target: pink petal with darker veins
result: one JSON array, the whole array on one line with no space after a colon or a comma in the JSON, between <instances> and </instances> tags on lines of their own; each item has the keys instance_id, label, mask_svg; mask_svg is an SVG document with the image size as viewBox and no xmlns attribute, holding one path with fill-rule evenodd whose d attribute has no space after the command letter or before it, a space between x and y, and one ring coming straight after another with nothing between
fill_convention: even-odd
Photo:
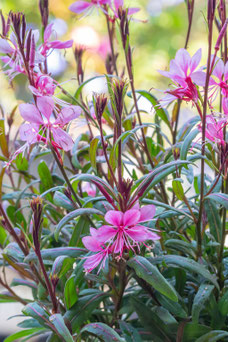
<instances>
[{"instance_id":1,"label":"pink petal with darker veins","mask_svg":"<svg viewBox=\"0 0 228 342\"><path fill-rule=\"evenodd\" d=\"M85 247L89 250L93 252L97 252L102 250L100 246L100 244L94 237L90 236L86 236L82 238L82 241Z\"/></svg>"},{"instance_id":2,"label":"pink petal with darker veins","mask_svg":"<svg viewBox=\"0 0 228 342\"><path fill-rule=\"evenodd\" d=\"M124 213L123 220L123 225L125 226L129 226L134 225L138 223L140 218L140 212L139 210L131 209L129 210Z\"/></svg>"},{"instance_id":3,"label":"pink petal with darker veins","mask_svg":"<svg viewBox=\"0 0 228 342\"><path fill-rule=\"evenodd\" d=\"M64 125L70 122L70 121L75 119L80 116L80 115L82 111L80 107L78 106L67 106L69 107L64 107L59 114L55 122L55 124L59 124Z\"/></svg>"},{"instance_id":4,"label":"pink petal with darker veins","mask_svg":"<svg viewBox=\"0 0 228 342\"><path fill-rule=\"evenodd\" d=\"M204 88L206 79L206 73L202 71L195 71L197 72L193 72L191 76L192 80L195 84L199 86L203 86Z\"/></svg>"},{"instance_id":5,"label":"pink petal with darker veins","mask_svg":"<svg viewBox=\"0 0 228 342\"><path fill-rule=\"evenodd\" d=\"M86 259L85 263L83 265L84 269L89 272L90 272L95 268L101 263L102 259L104 259L104 255L101 253L97 253L99 254L92 255L87 258Z\"/></svg>"},{"instance_id":6,"label":"pink petal with darker veins","mask_svg":"<svg viewBox=\"0 0 228 342\"><path fill-rule=\"evenodd\" d=\"M136 226L133 228L128 229L126 233L135 241L140 242L146 241L148 238L148 233L146 227L140 226Z\"/></svg>"},{"instance_id":7,"label":"pink petal with darker veins","mask_svg":"<svg viewBox=\"0 0 228 342\"><path fill-rule=\"evenodd\" d=\"M54 49L63 49L72 47L73 43L73 40L70 40L63 42L57 40L55 41L49 42L48 45L49 49L53 48Z\"/></svg>"},{"instance_id":8,"label":"pink petal with darker veins","mask_svg":"<svg viewBox=\"0 0 228 342\"><path fill-rule=\"evenodd\" d=\"M114 238L118 231L111 226L102 226L97 230L97 234L96 236L99 241L105 243L109 241L110 239Z\"/></svg>"},{"instance_id":9,"label":"pink petal with darker veins","mask_svg":"<svg viewBox=\"0 0 228 342\"><path fill-rule=\"evenodd\" d=\"M35 143L37 140L37 136L39 129L39 124L32 124L26 123L21 125L19 130L20 134L20 137L22 141L26 141L30 144Z\"/></svg>"},{"instance_id":10,"label":"pink petal with darker veins","mask_svg":"<svg viewBox=\"0 0 228 342\"><path fill-rule=\"evenodd\" d=\"M217 59L215 63L215 66L214 66L212 74L215 76L221 81L224 73L224 64L222 60L221 59Z\"/></svg>"},{"instance_id":11,"label":"pink petal with darker veins","mask_svg":"<svg viewBox=\"0 0 228 342\"><path fill-rule=\"evenodd\" d=\"M37 100L37 106L41 113L49 120L54 108L54 101L51 97L45 96L41 97L38 97Z\"/></svg>"},{"instance_id":12,"label":"pink petal with darker veins","mask_svg":"<svg viewBox=\"0 0 228 342\"><path fill-rule=\"evenodd\" d=\"M193 56L191 59L190 64L190 71L191 73L194 72L194 71L198 66L201 60L202 54L202 49L199 49Z\"/></svg>"},{"instance_id":13,"label":"pink petal with darker veins","mask_svg":"<svg viewBox=\"0 0 228 342\"><path fill-rule=\"evenodd\" d=\"M53 27L54 23L50 23L50 25L49 23L45 29L44 34L44 42L47 42L51 36L53 29Z\"/></svg>"},{"instance_id":14,"label":"pink petal with darker veins","mask_svg":"<svg viewBox=\"0 0 228 342\"><path fill-rule=\"evenodd\" d=\"M69 10L75 13L80 14L87 10L89 7L93 6L93 4L85 1L78 1L74 2L71 6L70 4Z\"/></svg>"},{"instance_id":15,"label":"pink petal with darker veins","mask_svg":"<svg viewBox=\"0 0 228 342\"><path fill-rule=\"evenodd\" d=\"M178 50L175 57L175 61L178 66L180 66L181 70L183 70L186 76L191 61L191 57L187 50L182 48Z\"/></svg>"},{"instance_id":16,"label":"pink petal with darker veins","mask_svg":"<svg viewBox=\"0 0 228 342\"><path fill-rule=\"evenodd\" d=\"M156 207L153 205L147 205L143 207L140 210L140 215L141 213L140 217L139 222L145 222L153 219L154 216L156 211Z\"/></svg>"},{"instance_id":17,"label":"pink petal with darker veins","mask_svg":"<svg viewBox=\"0 0 228 342\"><path fill-rule=\"evenodd\" d=\"M20 103L19 108L20 113L24 120L29 122L39 124L43 124L43 121L40 113L38 110L35 105L31 104L21 104Z\"/></svg>"},{"instance_id":18,"label":"pink petal with darker veins","mask_svg":"<svg viewBox=\"0 0 228 342\"><path fill-rule=\"evenodd\" d=\"M62 129L60 128L53 128L52 126L52 132L54 140L64 151L68 151L72 149L74 143L70 135Z\"/></svg>"},{"instance_id":19,"label":"pink petal with darker veins","mask_svg":"<svg viewBox=\"0 0 228 342\"><path fill-rule=\"evenodd\" d=\"M123 213L119 211L111 210L106 213L105 218L106 222L107 222L112 225L117 227L121 225L122 223L123 217Z\"/></svg>"}]
</instances>

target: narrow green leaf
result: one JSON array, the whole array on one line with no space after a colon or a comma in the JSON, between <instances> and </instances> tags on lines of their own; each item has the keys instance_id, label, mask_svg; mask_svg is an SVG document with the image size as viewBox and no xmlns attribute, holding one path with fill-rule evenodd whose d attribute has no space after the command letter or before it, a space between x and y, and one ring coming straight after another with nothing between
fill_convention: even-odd
<instances>
[{"instance_id":1,"label":"narrow green leaf","mask_svg":"<svg viewBox=\"0 0 228 342\"><path fill-rule=\"evenodd\" d=\"M228 209L228 196L227 194L217 193L211 193L211 194L205 197L205 199L209 199L215 201L220 204L227 209Z\"/></svg>"},{"instance_id":2,"label":"narrow green leaf","mask_svg":"<svg viewBox=\"0 0 228 342\"><path fill-rule=\"evenodd\" d=\"M179 200L183 201L185 197L184 192L184 190L182 185L180 181L178 180L173 180L172 182L173 190Z\"/></svg>"},{"instance_id":3,"label":"narrow green leaf","mask_svg":"<svg viewBox=\"0 0 228 342\"><path fill-rule=\"evenodd\" d=\"M192 319L193 323L198 323L200 313L203 308L204 308L204 304L206 303L210 296L215 286L206 284L201 284L196 295L195 295L192 307Z\"/></svg>"},{"instance_id":4,"label":"narrow green leaf","mask_svg":"<svg viewBox=\"0 0 228 342\"><path fill-rule=\"evenodd\" d=\"M41 254L43 259L46 260L54 260L59 256L67 256L73 258L77 258L87 252L86 251L86 250L81 248L65 247L57 247L59 248L55 248L45 249L41 250ZM37 260L37 257L35 253L33 252L32 252L23 260L26 262Z\"/></svg>"},{"instance_id":5,"label":"narrow green leaf","mask_svg":"<svg viewBox=\"0 0 228 342\"><path fill-rule=\"evenodd\" d=\"M16 341L21 338L24 337L29 336L35 333L37 333L39 332L40 334L44 332L46 330L42 328L31 328L33 329L28 329L17 332L11 335L5 339L4 338L4 342L12 342Z\"/></svg>"},{"instance_id":6,"label":"narrow green leaf","mask_svg":"<svg viewBox=\"0 0 228 342\"><path fill-rule=\"evenodd\" d=\"M85 332L94 336L98 337L101 341L108 342L124 342L124 339L123 339L116 333L114 329L111 328L107 325L103 323L90 323L83 327L82 331L81 329L81 334L85 333Z\"/></svg>"},{"instance_id":7,"label":"narrow green leaf","mask_svg":"<svg viewBox=\"0 0 228 342\"><path fill-rule=\"evenodd\" d=\"M65 285L64 292L64 296L66 305L68 310L75 304L78 298L77 291L76 292L76 287L74 278L76 277L72 276L67 281Z\"/></svg>"},{"instance_id":8,"label":"narrow green leaf","mask_svg":"<svg viewBox=\"0 0 228 342\"><path fill-rule=\"evenodd\" d=\"M96 155L98 144L100 140L98 138L94 138L91 142L90 144L89 153L90 161L92 166L95 171L96 169Z\"/></svg>"},{"instance_id":9,"label":"narrow green leaf","mask_svg":"<svg viewBox=\"0 0 228 342\"><path fill-rule=\"evenodd\" d=\"M224 337L228 337L228 333L227 331L219 330L214 330L202 336L195 341L196 342L214 342L221 341Z\"/></svg>"},{"instance_id":10,"label":"narrow green leaf","mask_svg":"<svg viewBox=\"0 0 228 342\"><path fill-rule=\"evenodd\" d=\"M63 227L65 225L70 221L78 217L78 216L87 215L92 215L94 214L103 216L104 214L100 211L96 209L90 208L82 208L75 210L64 217L63 218L58 224L55 231L55 236L56 240L57 240L61 231L61 230Z\"/></svg>"},{"instance_id":11,"label":"narrow green leaf","mask_svg":"<svg viewBox=\"0 0 228 342\"><path fill-rule=\"evenodd\" d=\"M55 327L58 332L62 337L64 342L74 342L74 340L69 330L66 326L63 318L61 314L55 314L51 316L50 316L49 320Z\"/></svg>"},{"instance_id":12,"label":"narrow green leaf","mask_svg":"<svg viewBox=\"0 0 228 342\"><path fill-rule=\"evenodd\" d=\"M136 256L128 261L128 265L135 270L137 276L141 278L154 287L156 290L175 302L177 302L178 298L175 290L172 286L163 276L156 267L151 264L147 259L141 256Z\"/></svg>"}]
</instances>

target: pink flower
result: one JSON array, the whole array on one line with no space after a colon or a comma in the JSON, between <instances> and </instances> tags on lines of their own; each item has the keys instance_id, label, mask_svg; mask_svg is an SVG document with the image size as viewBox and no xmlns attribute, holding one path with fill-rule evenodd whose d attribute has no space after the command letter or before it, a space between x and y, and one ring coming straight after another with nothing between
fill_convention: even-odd
<instances>
[{"instance_id":1,"label":"pink flower","mask_svg":"<svg viewBox=\"0 0 228 342\"><path fill-rule=\"evenodd\" d=\"M90 262L91 269L95 268L103 259L102 258L103 253L105 253L105 259L109 253L115 256L113 257L121 258L125 250L131 250L135 253L135 248L139 249L140 245L145 243L145 241L150 240L154 241L160 239L158 235L152 232L150 228L146 227L140 224L152 220L155 214L155 207L152 205L147 205L140 209L132 209L128 210L124 213L119 211L111 210L106 213L105 218L106 222L110 225L101 226L98 230L93 230L93 235L85 237L82 240L87 249L93 252L99 252L99 258L96 254L94 257L94 264L91 256ZM95 243L97 251L94 249ZM90 245L91 241L94 245ZM86 268L87 264L83 266Z\"/></svg>"},{"instance_id":2,"label":"pink flower","mask_svg":"<svg viewBox=\"0 0 228 342\"><path fill-rule=\"evenodd\" d=\"M50 76L40 73L34 75L34 82L35 82L34 86L29 85L28 87L33 94L37 96L53 96L55 91L56 85L53 83L55 82Z\"/></svg>"},{"instance_id":3,"label":"pink flower","mask_svg":"<svg viewBox=\"0 0 228 342\"><path fill-rule=\"evenodd\" d=\"M96 7L100 9L104 12L106 13L105 8L104 10L104 5L109 5L111 4L111 0L91 0L90 2L88 1L77 1L72 4L69 8L69 10L77 14L88 13L88 12Z\"/></svg>"},{"instance_id":4,"label":"pink flower","mask_svg":"<svg viewBox=\"0 0 228 342\"><path fill-rule=\"evenodd\" d=\"M57 117L56 120L52 115L54 108L54 102L52 98L46 96L42 97L37 97L37 107L32 104L23 104L19 105L20 113L24 120L29 122L24 124L20 127L20 135L22 140L26 141L30 144L38 141L42 141L46 143L51 142L53 146L67 151L73 147L73 141L69 134L62 129L67 124L72 120L76 118L80 115L81 111L80 107L76 106L72 106L64 107L59 113L55 113Z\"/></svg>"},{"instance_id":5,"label":"pink flower","mask_svg":"<svg viewBox=\"0 0 228 342\"><path fill-rule=\"evenodd\" d=\"M72 47L73 43L73 40L69 40L64 42L57 40L50 41L51 36L54 32L53 27L54 23L50 23L46 28L44 32L44 42L40 47L39 49L41 54L46 57L50 49L63 49Z\"/></svg>"},{"instance_id":6,"label":"pink flower","mask_svg":"<svg viewBox=\"0 0 228 342\"><path fill-rule=\"evenodd\" d=\"M98 231L94 228L90 228L90 232L91 236L87 236L82 239L83 243L87 249L91 251L97 253L85 258L87 259L86 260L83 266L86 271L90 272L100 264L100 267L98 271L99 272L101 268L104 268L105 266L106 261L110 252L110 251L109 247L107 247L102 243L98 241L97 236Z\"/></svg>"},{"instance_id":7,"label":"pink flower","mask_svg":"<svg viewBox=\"0 0 228 342\"><path fill-rule=\"evenodd\" d=\"M228 86L226 82L228 79L228 61L224 66L224 64L223 60L217 57L215 60L215 64L212 71L212 75L211 76L209 86L210 84L210 92L213 91L210 95L211 102L213 102L216 98L219 93L220 89L224 97L228 97ZM212 55L212 61L213 59L214 55L213 57Z\"/></svg>"},{"instance_id":8,"label":"pink flower","mask_svg":"<svg viewBox=\"0 0 228 342\"><path fill-rule=\"evenodd\" d=\"M174 90L169 90L165 92L169 94L162 101L167 104L177 98L187 101L191 101L196 102L198 99L198 95L197 90L194 83L198 84L200 82L205 84L205 73L200 70L202 69L197 70L201 59L201 48L196 52L192 58L186 49L179 49L176 54L175 59L171 60L170 65L170 71L159 71L162 75L171 79L174 83Z\"/></svg>"},{"instance_id":9,"label":"pink flower","mask_svg":"<svg viewBox=\"0 0 228 342\"><path fill-rule=\"evenodd\" d=\"M25 73L24 62L18 47L16 39L14 34L12 33L10 37L10 39L0 39L0 53L4 54L5 55L1 57L1 59L4 64L3 69L6 69L5 72L9 77L11 81L16 75L17 75L21 73Z\"/></svg>"},{"instance_id":10,"label":"pink flower","mask_svg":"<svg viewBox=\"0 0 228 342\"><path fill-rule=\"evenodd\" d=\"M226 120L222 119L218 120L217 121L213 115L208 115L206 119L206 138L212 142L222 145L226 144L225 143L223 133L223 129L226 124L227 124ZM200 124L198 127L201 132L202 130L202 125L200 122Z\"/></svg>"},{"instance_id":11,"label":"pink flower","mask_svg":"<svg viewBox=\"0 0 228 342\"><path fill-rule=\"evenodd\" d=\"M124 1L122 0L114 0L114 7L113 9L114 15L117 19L118 17L118 12L119 8L124 8ZM135 8L131 7L133 8L128 8L128 16L130 16L140 11L140 8L137 8L133 7Z\"/></svg>"}]
</instances>

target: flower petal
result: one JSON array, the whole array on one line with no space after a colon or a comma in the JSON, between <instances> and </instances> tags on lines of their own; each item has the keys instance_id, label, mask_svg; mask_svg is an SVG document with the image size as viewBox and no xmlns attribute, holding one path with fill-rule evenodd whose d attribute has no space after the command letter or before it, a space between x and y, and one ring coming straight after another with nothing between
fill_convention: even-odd
<instances>
[{"instance_id":1,"label":"flower petal","mask_svg":"<svg viewBox=\"0 0 228 342\"><path fill-rule=\"evenodd\" d=\"M37 100L37 106L41 113L49 120L50 117L53 111L54 107L54 101L51 97L45 96L41 97L38 97Z\"/></svg>"},{"instance_id":2,"label":"flower petal","mask_svg":"<svg viewBox=\"0 0 228 342\"><path fill-rule=\"evenodd\" d=\"M53 27L54 23L51 23L47 25L44 32L44 42L47 42L49 39L52 33L53 29Z\"/></svg>"},{"instance_id":3,"label":"flower petal","mask_svg":"<svg viewBox=\"0 0 228 342\"><path fill-rule=\"evenodd\" d=\"M0 39L0 53L11 54L15 51L14 50L7 41L8 40L2 39Z\"/></svg>"},{"instance_id":4,"label":"flower petal","mask_svg":"<svg viewBox=\"0 0 228 342\"><path fill-rule=\"evenodd\" d=\"M221 82L222 80L222 79L224 72L224 63L221 59L217 59L215 63L215 64L212 74L217 77Z\"/></svg>"},{"instance_id":5,"label":"flower petal","mask_svg":"<svg viewBox=\"0 0 228 342\"><path fill-rule=\"evenodd\" d=\"M202 49L199 49L192 57L190 63L190 73L194 72L195 68L196 69L200 62L202 55Z\"/></svg>"},{"instance_id":6,"label":"flower petal","mask_svg":"<svg viewBox=\"0 0 228 342\"><path fill-rule=\"evenodd\" d=\"M43 124L43 121L40 113L36 107L35 105L31 104L21 104L20 103L19 108L20 113L24 120L32 123Z\"/></svg>"},{"instance_id":7,"label":"flower petal","mask_svg":"<svg viewBox=\"0 0 228 342\"><path fill-rule=\"evenodd\" d=\"M147 205L143 207L140 210L140 218L139 222L145 222L153 219L154 216L156 211L156 207L153 205Z\"/></svg>"},{"instance_id":8,"label":"flower petal","mask_svg":"<svg viewBox=\"0 0 228 342\"><path fill-rule=\"evenodd\" d=\"M93 6L93 4L86 1L78 1L74 2L71 6L70 4L69 10L75 13L80 14L87 10L89 7Z\"/></svg>"},{"instance_id":9,"label":"flower petal","mask_svg":"<svg viewBox=\"0 0 228 342\"><path fill-rule=\"evenodd\" d=\"M19 129L20 135L20 137L22 141L26 141L30 144L35 143L37 140L37 136L39 129L39 124L33 124L25 123L20 126L20 131Z\"/></svg>"},{"instance_id":10,"label":"flower petal","mask_svg":"<svg viewBox=\"0 0 228 342\"><path fill-rule=\"evenodd\" d=\"M102 226L97 230L98 232L96 236L99 241L105 243L109 241L110 239L114 238L118 231L111 226Z\"/></svg>"},{"instance_id":11,"label":"flower petal","mask_svg":"<svg viewBox=\"0 0 228 342\"><path fill-rule=\"evenodd\" d=\"M90 272L100 264L100 263L104 257L105 256L101 253L97 253L97 254L92 255L87 258L86 259L85 263L83 264L83 268L88 272Z\"/></svg>"},{"instance_id":12,"label":"flower petal","mask_svg":"<svg viewBox=\"0 0 228 342\"><path fill-rule=\"evenodd\" d=\"M64 107L59 114L55 122L55 124L59 124L64 125L68 123L72 120L75 119L80 116L80 115L82 111L80 107L78 106L67 106L69 107Z\"/></svg>"},{"instance_id":13,"label":"flower petal","mask_svg":"<svg viewBox=\"0 0 228 342\"><path fill-rule=\"evenodd\" d=\"M107 212L105 216L105 221L114 226L115 226L119 227L122 223L123 219L123 213L119 211L111 210Z\"/></svg>"},{"instance_id":14,"label":"flower petal","mask_svg":"<svg viewBox=\"0 0 228 342\"><path fill-rule=\"evenodd\" d=\"M191 56L190 55L186 49L181 48L181 49L178 50L176 54L175 59L176 64L180 67L181 70L183 70L184 74L187 75L187 72L190 65L191 60Z\"/></svg>"},{"instance_id":15,"label":"flower petal","mask_svg":"<svg viewBox=\"0 0 228 342\"><path fill-rule=\"evenodd\" d=\"M52 132L54 140L57 144L59 144L64 151L70 151L73 147L74 142L73 141L70 135L62 129L60 128L53 128L52 126Z\"/></svg>"},{"instance_id":16,"label":"flower petal","mask_svg":"<svg viewBox=\"0 0 228 342\"><path fill-rule=\"evenodd\" d=\"M86 236L82 238L82 241L85 247L89 250L93 252L97 252L102 250L100 244L94 237L90 236Z\"/></svg>"},{"instance_id":17,"label":"flower petal","mask_svg":"<svg viewBox=\"0 0 228 342\"><path fill-rule=\"evenodd\" d=\"M139 210L131 209L129 210L124 213L123 220L123 225L125 226L129 226L134 225L138 223L140 218L140 212Z\"/></svg>"}]
</instances>

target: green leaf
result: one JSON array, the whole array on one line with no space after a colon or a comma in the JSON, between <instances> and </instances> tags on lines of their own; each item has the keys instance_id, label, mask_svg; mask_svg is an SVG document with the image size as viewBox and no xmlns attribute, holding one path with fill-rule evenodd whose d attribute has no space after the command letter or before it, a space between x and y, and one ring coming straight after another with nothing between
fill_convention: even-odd
<instances>
[{"instance_id":1,"label":"green leaf","mask_svg":"<svg viewBox=\"0 0 228 342\"><path fill-rule=\"evenodd\" d=\"M211 329L210 327L203 325L191 323L187 323L184 327L184 331L182 341L185 342L196 342L196 339L200 337L205 334L209 333Z\"/></svg>"},{"instance_id":2,"label":"green leaf","mask_svg":"<svg viewBox=\"0 0 228 342\"><path fill-rule=\"evenodd\" d=\"M168 112L163 108L161 106L155 96L150 93L150 92L143 90L136 90L136 92L145 98L152 104L153 108L158 116L160 117L162 121L164 121L171 131L171 129L170 120L168 114ZM129 91L128 96L130 95L131 97L131 91L130 93Z\"/></svg>"},{"instance_id":3,"label":"green leaf","mask_svg":"<svg viewBox=\"0 0 228 342\"><path fill-rule=\"evenodd\" d=\"M165 244L166 247L174 250L181 251L181 252L191 256L191 257L195 258L196 256L196 248L190 243L182 240L174 239L170 239L166 241Z\"/></svg>"},{"instance_id":4,"label":"green leaf","mask_svg":"<svg viewBox=\"0 0 228 342\"><path fill-rule=\"evenodd\" d=\"M205 205L204 205L209 225L211 235L215 238L216 241L220 243L221 242L222 234L222 228L221 221L219 213L218 206L214 201L206 200L204 201Z\"/></svg>"},{"instance_id":5,"label":"green leaf","mask_svg":"<svg viewBox=\"0 0 228 342\"><path fill-rule=\"evenodd\" d=\"M227 194L217 193L213 193L205 197L205 199L209 199L215 201L223 206L227 209L228 209L228 196Z\"/></svg>"},{"instance_id":6,"label":"green leaf","mask_svg":"<svg viewBox=\"0 0 228 342\"><path fill-rule=\"evenodd\" d=\"M71 324L73 333L79 330L82 324L86 322L90 317L93 311L99 306L100 302L104 300L104 298L108 296L108 294L97 290L93 290L93 291L89 290L93 293L91 294L80 297L70 310L69 309L63 317L71 321Z\"/></svg>"},{"instance_id":7,"label":"green leaf","mask_svg":"<svg viewBox=\"0 0 228 342\"><path fill-rule=\"evenodd\" d=\"M137 296L131 296L131 303L133 307L133 308L136 312L141 323L146 330L147 331L151 332L152 338L149 339L149 335L146 339L150 341L163 342L168 340L167 335L167 331L168 325L165 325L163 321L147 306L141 301L140 301L135 297Z\"/></svg>"},{"instance_id":8,"label":"green leaf","mask_svg":"<svg viewBox=\"0 0 228 342\"><path fill-rule=\"evenodd\" d=\"M71 276L67 281L65 285L64 292L64 296L66 305L68 310L75 304L78 298L74 277L75 276Z\"/></svg>"},{"instance_id":9,"label":"green leaf","mask_svg":"<svg viewBox=\"0 0 228 342\"><path fill-rule=\"evenodd\" d=\"M193 323L198 323L199 317L201 311L204 307L204 305L209 298L215 286L206 284L201 284L196 295L195 295L192 307L192 319Z\"/></svg>"},{"instance_id":10,"label":"green leaf","mask_svg":"<svg viewBox=\"0 0 228 342\"><path fill-rule=\"evenodd\" d=\"M90 145L89 152L90 161L92 166L95 171L96 169L96 153L98 145L100 141L100 139L99 138L95 138L91 141Z\"/></svg>"},{"instance_id":11,"label":"green leaf","mask_svg":"<svg viewBox=\"0 0 228 342\"><path fill-rule=\"evenodd\" d=\"M89 222L84 216L80 217L77 223L74 228L69 244L69 246L74 246L79 247L83 246L82 242L81 240L84 235L89 234L90 223Z\"/></svg>"},{"instance_id":12,"label":"green leaf","mask_svg":"<svg viewBox=\"0 0 228 342\"><path fill-rule=\"evenodd\" d=\"M28 329L17 332L11 335L5 339L4 338L4 342L13 342L23 337L29 336L35 333L41 332L40 333L40 334L46 331L44 330L46 329L40 328L31 328L33 329Z\"/></svg>"},{"instance_id":13,"label":"green leaf","mask_svg":"<svg viewBox=\"0 0 228 342\"><path fill-rule=\"evenodd\" d=\"M74 262L74 259L67 256L58 256L55 260L52 267L51 277L61 279L61 277L65 275L72 267Z\"/></svg>"},{"instance_id":14,"label":"green leaf","mask_svg":"<svg viewBox=\"0 0 228 342\"><path fill-rule=\"evenodd\" d=\"M214 330L202 336L195 341L196 342L212 342L221 341L224 337L228 337L228 333L227 331L219 330Z\"/></svg>"},{"instance_id":15,"label":"green leaf","mask_svg":"<svg viewBox=\"0 0 228 342\"><path fill-rule=\"evenodd\" d=\"M96 209L90 208L82 208L75 210L63 217L63 218L58 224L55 231L55 235L56 241L58 238L62 228L70 221L74 219L79 216L84 215L92 215L94 214L103 216L104 214L100 211Z\"/></svg>"},{"instance_id":16,"label":"green leaf","mask_svg":"<svg viewBox=\"0 0 228 342\"><path fill-rule=\"evenodd\" d=\"M0 227L0 245L3 246L6 240L7 236L7 234L5 230L1 225Z\"/></svg>"},{"instance_id":17,"label":"green leaf","mask_svg":"<svg viewBox=\"0 0 228 342\"><path fill-rule=\"evenodd\" d=\"M179 267L189 271L190 272L195 273L202 276L205 279L209 281L216 286L216 287L219 291L219 286L216 279L215 275L212 274L202 265L193 260L177 255L166 255L166 256L155 258L150 258L151 263L160 263L164 262L166 265L170 265L179 266Z\"/></svg>"},{"instance_id":18,"label":"green leaf","mask_svg":"<svg viewBox=\"0 0 228 342\"><path fill-rule=\"evenodd\" d=\"M138 331L129 324L124 321L119 320L118 322L121 330L125 339L126 342L141 342L142 340Z\"/></svg>"},{"instance_id":19,"label":"green leaf","mask_svg":"<svg viewBox=\"0 0 228 342\"><path fill-rule=\"evenodd\" d=\"M182 185L180 181L178 180L173 180L172 183L173 190L179 200L183 201L185 197L184 192L183 186Z\"/></svg>"},{"instance_id":20,"label":"green leaf","mask_svg":"<svg viewBox=\"0 0 228 342\"><path fill-rule=\"evenodd\" d=\"M147 259L141 256L136 256L128 261L128 265L135 270L137 276L141 278L154 287L156 290L175 302L177 302L178 298L175 290L172 286L163 276L156 267L151 264Z\"/></svg>"},{"instance_id":21,"label":"green leaf","mask_svg":"<svg viewBox=\"0 0 228 342\"><path fill-rule=\"evenodd\" d=\"M177 317L183 318L187 318L187 313L178 302L175 302L160 294L161 293L156 293L156 297L161 305L171 313Z\"/></svg>"},{"instance_id":22,"label":"green leaf","mask_svg":"<svg viewBox=\"0 0 228 342\"><path fill-rule=\"evenodd\" d=\"M37 320L41 325L46 327L48 325L46 325L49 320L49 316L48 312L43 309L37 302L33 302L26 305L22 310L22 313L23 311L24 315L29 316Z\"/></svg>"},{"instance_id":23,"label":"green leaf","mask_svg":"<svg viewBox=\"0 0 228 342\"><path fill-rule=\"evenodd\" d=\"M4 119L0 119L0 147L4 156L7 158L9 158L9 154L7 141L5 133L5 126L4 121L5 121Z\"/></svg>"},{"instance_id":24,"label":"green leaf","mask_svg":"<svg viewBox=\"0 0 228 342\"><path fill-rule=\"evenodd\" d=\"M28 161L24 156L23 158L22 154L20 154L16 157L15 161L17 168L20 171L27 171L28 169L29 163L28 165Z\"/></svg>"},{"instance_id":25,"label":"green leaf","mask_svg":"<svg viewBox=\"0 0 228 342\"><path fill-rule=\"evenodd\" d=\"M54 199L54 204L59 207L61 207L70 211L74 210L75 208L74 206L68 197L64 194L62 192L56 191L54 195L53 201Z\"/></svg>"},{"instance_id":26,"label":"green leaf","mask_svg":"<svg viewBox=\"0 0 228 342\"><path fill-rule=\"evenodd\" d=\"M67 256L73 258L77 258L83 254L86 253L86 250L81 248L65 247L58 247L60 248L55 248L45 249L41 250L41 254L43 259L46 260L54 260L59 256ZM25 260L23 261L28 262L33 261L37 259L36 253L32 252L25 258Z\"/></svg>"},{"instance_id":27,"label":"green leaf","mask_svg":"<svg viewBox=\"0 0 228 342\"><path fill-rule=\"evenodd\" d=\"M219 309L220 313L224 316L227 316L228 314L228 289L223 296L219 299L218 304Z\"/></svg>"},{"instance_id":28,"label":"green leaf","mask_svg":"<svg viewBox=\"0 0 228 342\"><path fill-rule=\"evenodd\" d=\"M7 214L11 221L15 226L24 226L22 227L26 228L27 224L25 219L22 213L15 208L15 206L13 206L9 205L7 208Z\"/></svg>"},{"instance_id":29,"label":"green leaf","mask_svg":"<svg viewBox=\"0 0 228 342\"><path fill-rule=\"evenodd\" d=\"M199 131L200 130L196 129L192 131L190 131L190 132L185 138L181 147L180 154L180 159L185 160L186 160L189 148L193 140L197 135L198 133L199 135Z\"/></svg>"},{"instance_id":30,"label":"green leaf","mask_svg":"<svg viewBox=\"0 0 228 342\"><path fill-rule=\"evenodd\" d=\"M137 188L134 193L132 197L132 201L136 196L144 197L148 192L151 188L153 186L159 182L166 176L173 172L178 166L182 166L186 165L190 163L189 161L185 161L177 160L178 161L173 161L169 163L161 165L150 172L150 174L142 178L139 182L141 181L141 183ZM155 180L155 176L157 176L156 178Z\"/></svg>"},{"instance_id":31,"label":"green leaf","mask_svg":"<svg viewBox=\"0 0 228 342\"><path fill-rule=\"evenodd\" d=\"M63 318L61 314L55 314L49 317L49 321L53 324L58 332L62 337L65 342L74 342L74 340L69 330L66 326Z\"/></svg>"},{"instance_id":32,"label":"green leaf","mask_svg":"<svg viewBox=\"0 0 228 342\"><path fill-rule=\"evenodd\" d=\"M48 190L53 187L53 182L51 174L47 165L45 162L46 161L41 161L38 166L38 173L41 181L40 186L40 192L42 193ZM47 195L47 199L52 202L52 195L48 193Z\"/></svg>"},{"instance_id":33,"label":"green leaf","mask_svg":"<svg viewBox=\"0 0 228 342\"><path fill-rule=\"evenodd\" d=\"M85 332L94 336L98 337L101 341L108 342L124 342L124 341L115 331L115 330L111 328L107 325L103 323L90 323L83 327L82 331L81 329L81 334L85 333Z\"/></svg>"}]
</instances>

